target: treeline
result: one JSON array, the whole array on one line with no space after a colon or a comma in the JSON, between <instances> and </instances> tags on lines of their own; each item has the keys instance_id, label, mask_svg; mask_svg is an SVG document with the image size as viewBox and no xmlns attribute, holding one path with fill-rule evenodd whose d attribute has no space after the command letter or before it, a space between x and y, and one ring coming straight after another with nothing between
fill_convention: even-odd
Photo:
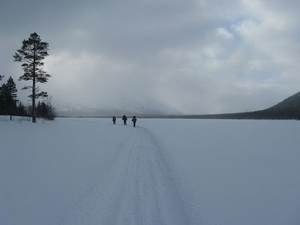
<instances>
[{"instance_id":1,"label":"treeline","mask_svg":"<svg viewBox=\"0 0 300 225\"><path fill-rule=\"evenodd\" d=\"M17 91L16 84L11 76L9 78L6 83L3 83L0 87L0 115L9 115L11 120L13 116L26 116L30 117L31 115L32 110L31 106L25 106L22 102L17 99ZM39 101L37 105L35 110L36 116L37 118L41 118L49 120L54 120L56 116L55 110L51 103L50 99L47 99L43 101ZM0 76L1 81L4 76Z\"/></svg>"}]
</instances>

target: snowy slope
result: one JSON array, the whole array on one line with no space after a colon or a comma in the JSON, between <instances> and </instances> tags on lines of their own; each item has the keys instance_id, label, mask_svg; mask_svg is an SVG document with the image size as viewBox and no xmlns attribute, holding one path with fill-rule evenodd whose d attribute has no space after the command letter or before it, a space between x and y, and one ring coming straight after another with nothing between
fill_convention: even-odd
<instances>
[{"instance_id":1,"label":"snowy slope","mask_svg":"<svg viewBox=\"0 0 300 225\"><path fill-rule=\"evenodd\" d=\"M47 225L124 224L132 225L161 224L247 225L253 224L260 225L300 225L299 211L300 207L300 163L299 140L300 127L298 121L245 121L223 120L190 120L138 119L138 127L123 126L119 120L117 125L112 125L110 119L58 119L53 122L41 122L34 124L16 119L12 122L2 118L0 122L0 225L22 225L43 224Z\"/></svg>"}]
</instances>

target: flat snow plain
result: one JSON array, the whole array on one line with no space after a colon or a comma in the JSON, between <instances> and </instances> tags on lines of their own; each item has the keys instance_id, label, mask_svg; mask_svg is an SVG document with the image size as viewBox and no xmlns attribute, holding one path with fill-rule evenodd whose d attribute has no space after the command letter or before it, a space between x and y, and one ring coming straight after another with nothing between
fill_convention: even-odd
<instances>
[{"instance_id":1,"label":"flat snow plain","mask_svg":"<svg viewBox=\"0 0 300 225\"><path fill-rule=\"evenodd\" d=\"M118 118L116 126L112 124L110 119L83 119L59 118L52 122L39 121L35 124L16 118L13 122L5 117L0 117L0 225L151 225L251 225L300 225L300 121L212 120L146 119L138 119L136 129L130 123L125 127Z\"/></svg>"}]
</instances>

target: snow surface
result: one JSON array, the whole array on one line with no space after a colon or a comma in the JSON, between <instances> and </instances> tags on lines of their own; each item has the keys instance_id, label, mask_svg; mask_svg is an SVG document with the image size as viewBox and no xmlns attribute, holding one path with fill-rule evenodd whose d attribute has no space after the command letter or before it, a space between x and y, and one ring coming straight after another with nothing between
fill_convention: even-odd
<instances>
[{"instance_id":1,"label":"snow surface","mask_svg":"<svg viewBox=\"0 0 300 225\"><path fill-rule=\"evenodd\" d=\"M0 225L105 225L109 224L124 225L158 225L162 224L179 225L187 224L222 225L300 225L300 149L300 125L298 121L204 120L152 119L138 119L138 127L134 128L131 124L123 126L119 118L114 126L109 119L58 119L53 122L40 121L36 124L18 119L11 121L1 116L0 121Z\"/></svg>"}]
</instances>

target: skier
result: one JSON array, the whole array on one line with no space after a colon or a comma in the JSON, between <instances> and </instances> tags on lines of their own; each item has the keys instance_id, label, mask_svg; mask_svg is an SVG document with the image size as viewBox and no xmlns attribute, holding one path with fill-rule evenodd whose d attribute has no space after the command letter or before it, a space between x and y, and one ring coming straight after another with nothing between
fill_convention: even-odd
<instances>
[{"instance_id":1,"label":"skier","mask_svg":"<svg viewBox=\"0 0 300 225\"><path fill-rule=\"evenodd\" d=\"M114 125L115 123L116 125L116 117L114 115L112 119Z\"/></svg>"},{"instance_id":2,"label":"skier","mask_svg":"<svg viewBox=\"0 0 300 225\"><path fill-rule=\"evenodd\" d=\"M136 122L137 120L136 116L133 116L132 120L134 128L136 126Z\"/></svg>"},{"instance_id":3,"label":"skier","mask_svg":"<svg viewBox=\"0 0 300 225\"><path fill-rule=\"evenodd\" d=\"M126 115L123 115L122 120L124 121L124 125L127 125L127 119Z\"/></svg>"}]
</instances>

